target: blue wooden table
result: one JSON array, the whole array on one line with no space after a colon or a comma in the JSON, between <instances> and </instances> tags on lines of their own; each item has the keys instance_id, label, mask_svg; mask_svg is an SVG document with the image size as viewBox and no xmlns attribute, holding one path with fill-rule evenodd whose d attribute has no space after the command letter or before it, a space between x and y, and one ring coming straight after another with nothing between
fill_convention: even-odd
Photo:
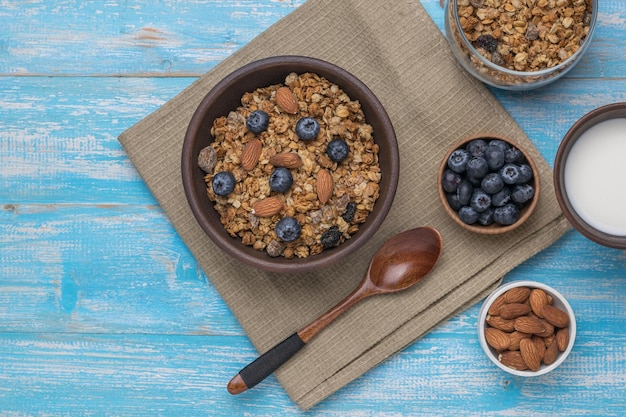
<instances>
[{"instance_id":1,"label":"blue wooden table","mask_svg":"<svg viewBox=\"0 0 626 417\"><path fill-rule=\"evenodd\" d=\"M0 2L0 415L79 415L274 416L302 414L273 377L243 396L231 397L224 387L229 378L258 354L224 303L194 260L133 167L116 138L121 132L152 112L274 22L297 8L305 0L105 1L4 1ZM328 398L305 414L325 416L481 415L622 416L626 413L626 253L596 245L572 231L546 250L512 271L504 280L528 279L540 281L559 289L569 300L578 318L578 336L571 356L554 373L535 379L513 377L500 371L482 354L476 335L478 304L445 323L420 340ZM599 106L626 99L626 0L601 0L597 33L586 56L567 77L546 88L521 94L494 90L495 95L527 133L551 165L561 138L578 117ZM439 0L421 1L441 29L443 21Z\"/></svg>"}]
</instances>

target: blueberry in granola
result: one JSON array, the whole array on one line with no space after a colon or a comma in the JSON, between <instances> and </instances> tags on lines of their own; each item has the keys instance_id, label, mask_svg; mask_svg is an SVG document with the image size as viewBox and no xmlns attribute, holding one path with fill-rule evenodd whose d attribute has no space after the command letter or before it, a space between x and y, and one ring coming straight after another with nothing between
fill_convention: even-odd
<instances>
[{"instance_id":1,"label":"blueberry in granola","mask_svg":"<svg viewBox=\"0 0 626 417\"><path fill-rule=\"evenodd\" d=\"M295 132L299 139L306 141L310 141L316 138L320 130L320 126L318 121L314 117L307 116L298 120L295 128Z\"/></svg>"},{"instance_id":2,"label":"blueberry in granola","mask_svg":"<svg viewBox=\"0 0 626 417\"><path fill-rule=\"evenodd\" d=\"M250 132L255 134L259 134L263 132L268 128L269 124L269 115L265 112L261 110L255 110L247 117L246 122L246 126Z\"/></svg>"},{"instance_id":3,"label":"blueberry in granola","mask_svg":"<svg viewBox=\"0 0 626 417\"><path fill-rule=\"evenodd\" d=\"M271 190L277 192L281 193L285 193L293 184L293 177L289 169L283 167L275 168L270 176L269 183Z\"/></svg>"},{"instance_id":4,"label":"blueberry in granola","mask_svg":"<svg viewBox=\"0 0 626 417\"><path fill-rule=\"evenodd\" d=\"M285 217L276 224L275 231L279 239L285 242L291 242L295 240L300 237L301 231L301 226L298 222L294 217Z\"/></svg>"},{"instance_id":5,"label":"blueberry in granola","mask_svg":"<svg viewBox=\"0 0 626 417\"><path fill-rule=\"evenodd\" d=\"M346 159L350 151L349 146L344 140L340 139L334 139L327 144L326 152L330 159L335 162L341 162Z\"/></svg>"},{"instance_id":6,"label":"blueberry in granola","mask_svg":"<svg viewBox=\"0 0 626 417\"><path fill-rule=\"evenodd\" d=\"M228 195L234 191L235 186L236 182L234 177L232 173L226 171L222 171L217 173L213 176L212 183L212 187L215 194L223 197Z\"/></svg>"}]
</instances>

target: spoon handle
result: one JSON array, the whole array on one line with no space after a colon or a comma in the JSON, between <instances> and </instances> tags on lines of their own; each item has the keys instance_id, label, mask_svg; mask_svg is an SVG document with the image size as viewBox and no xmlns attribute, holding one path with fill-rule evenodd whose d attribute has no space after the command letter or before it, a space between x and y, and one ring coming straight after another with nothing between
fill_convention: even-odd
<instances>
[{"instance_id":1,"label":"spoon handle","mask_svg":"<svg viewBox=\"0 0 626 417\"><path fill-rule=\"evenodd\" d=\"M229 382L227 388L229 393L235 395L243 392L253 387L270 375L286 362L306 344L296 332L290 336L266 352L244 368Z\"/></svg>"}]
</instances>

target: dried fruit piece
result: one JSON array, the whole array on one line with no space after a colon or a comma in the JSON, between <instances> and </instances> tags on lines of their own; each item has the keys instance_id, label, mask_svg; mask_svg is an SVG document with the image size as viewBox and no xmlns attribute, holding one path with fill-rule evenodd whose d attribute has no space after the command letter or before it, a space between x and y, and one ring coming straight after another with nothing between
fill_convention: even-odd
<instances>
[{"instance_id":1,"label":"dried fruit piece","mask_svg":"<svg viewBox=\"0 0 626 417\"><path fill-rule=\"evenodd\" d=\"M316 191L320 202L324 204L331 198L333 190L333 181L332 176L328 170L323 169L318 172L316 180Z\"/></svg>"},{"instance_id":2,"label":"dried fruit piece","mask_svg":"<svg viewBox=\"0 0 626 417\"><path fill-rule=\"evenodd\" d=\"M569 323L569 318L568 314L556 307L549 305L544 305L542 308L542 313L544 318L550 323L556 327L561 328L567 327Z\"/></svg>"},{"instance_id":3,"label":"dried fruit piece","mask_svg":"<svg viewBox=\"0 0 626 417\"><path fill-rule=\"evenodd\" d=\"M249 171L255 168L259 160L262 150L262 145L261 141L257 139L253 139L244 146L241 157L241 165L244 170Z\"/></svg>"},{"instance_id":4,"label":"dried fruit piece","mask_svg":"<svg viewBox=\"0 0 626 417\"><path fill-rule=\"evenodd\" d=\"M525 333L534 334L541 333L545 331L545 327L543 323L540 322L538 318L530 316L523 316L515 319L514 322L514 326L515 330Z\"/></svg>"},{"instance_id":5,"label":"dried fruit piece","mask_svg":"<svg viewBox=\"0 0 626 417\"><path fill-rule=\"evenodd\" d=\"M529 299L531 308L534 314L543 319L542 307L546 305L550 304L548 297L545 291L541 289L533 289L530 294Z\"/></svg>"},{"instance_id":6,"label":"dried fruit piece","mask_svg":"<svg viewBox=\"0 0 626 417\"><path fill-rule=\"evenodd\" d=\"M528 367L523 359L520 351L507 351L499 354L498 359L502 364L513 369L520 370L520 371L529 369Z\"/></svg>"},{"instance_id":7,"label":"dried fruit piece","mask_svg":"<svg viewBox=\"0 0 626 417\"><path fill-rule=\"evenodd\" d=\"M275 96L276 102L281 109L288 113L292 114L296 114L299 109L298 103L296 98L292 92L288 87L283 86L277 89Z\"/></svg>"},{"instance_id":8,"label":"dried fruit piece","mask_svg":"<svg viewBox=\"0 0 626 417\"><path fill-rule=\"evenodd\" d=\"M509 303L503 305L500 309L500 316L505 319L514 319L518 317L527 315L531 310L529 305L520 303Z\"/></svg>"},{"instance_id":9,"label":"dried fruit piece","mask_svg":"<svg viewBox=\"0 0 626 417\"><path fill-rule=\"evenodd\" d=\"M508 335L504 332L495 328L489 327L485 329L485 338L488 344L492 347L498 351L502 351L508 349L510 343L510 339Z\"/></svg>"},{"instance_id":10,"label":"dried fruit piece","mask_svg":"<svg viewBox=\"0 0 626 417\"><path fill-rule=\"evenodd\" d=\"M531 292L530 288L526 287L515 287L510 289L504 293L504 298L507 303L524 303L528 298Z\"/></svg>"},{"instance_id":11,"label":"dried fruit piece","mask_svg":"<svg viewBox=\"0 0 626 417\"><path fill-rule=\"evenodd\" d=\"M270 197L255 202L252 206L252 213L259 217L270 217L279 213L283 209L284 205L280 199L276 197Z\"/></svg>"},{"instance_id":12,"label":"dried fruit piece","mask_svg":"<svg viewBox=\"0 0 626 417\"><path fill-rule=\"evenodd\" d=\"M537 345L533 341L532 339L523 339L520 343L520 352L523 359L525 363L529 369L535 371L539 370L541 363L542 356L541 352L537 349Z\"/></svg>"},{"instance_id":13,"label":"dried fruit piece","mask_svg":"<svg viewBox=\"0 0 626 417\"><path fill-rule=\"evenodd\" d=\"M212 173L217 163L217 154L215 150L211 146L207 146L200 151L198 158L198 165L204 172L208 173Z\"/></svg>"},{"instance_id":14,"label":"dried fruit piece","mask_svg":"<svg viewBox=\"0 0 626 417\"><path fill-rule=\"evenodd\" d=\"M272 156L269 160L269 163L277 167L283 167L291 169L299 168L302 164L302 159L297 153L293 152L284 152Z\"/></svg>"}]
</instances>

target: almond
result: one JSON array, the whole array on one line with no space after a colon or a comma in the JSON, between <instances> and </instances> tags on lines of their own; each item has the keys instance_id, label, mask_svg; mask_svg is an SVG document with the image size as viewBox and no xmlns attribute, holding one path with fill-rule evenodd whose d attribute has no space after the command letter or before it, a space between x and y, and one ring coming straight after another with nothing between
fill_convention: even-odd
<instances>
[{"instance_id":1,"label":"almond","mask_svg":"<svg viewBox=\"0 0 626 417\"><path fill-rule=\"evenodd\" d=\"M507 349L510 344L510 339L508 335L504 332L495 328L489 327L484 330L486 340L489 345L498 351L502 351Z\"/></svg>"},{"instance_id":2,"label":"almond","mask_svg":"<svg viewBox=\"0 0 626 417\"><path fill-rule=\"evenodd\" d=\"M551 365L555 361L558 356L559 352L558 348L557 343L551 343L547 348L544 354L543 361L545 365Z\"/></svg>"},{"instance_id":3,"label":"almond","mask_svg":"<svg viewBox=\"0 0 626 417\"><path fill-rule=\"evenodd\" d=\"M506 351L508 352L503 352L499 354L498 359L502 364L513 369L520 370L527 370L528 367L522 357L520 351Z\"/></svg>"},{"instance_id":4,"label":"almond","mask_svg":"<svg viewBox=\"0 0 626 417\"><path fill-rule=\"evenodd\" d=\"M505 303L504 294L502 294L499 296L493 301L488 310L488 314L493 315L499 315L500 313L500 309Z\"/></svg>"},{"instance_id":5,"label":"almond","mask_svg":"<svg viewBox=\"0 0 626 417\"><path fill-rule=\"evenodd\" d=\"M541 333L545 331L545 325L538 320L540 319L530 316L523 316L515 319L514 322L514 326L515 330L525 333L534 334Z\"/></svg>"},{"instance_id":6,"label":"almond","mask_svg":"<svg viewBox=\"0 0 626 417\"><path fill-rule=\"evenodd\" d=\"M523 360L530 370L537 371L541 367L542 354L537 348L537 346L532 339L522 339L520 342L520 352Z\"/></svg>"},{"instance_id":7,"label":"almond","mask_svg":"<svg viewBox=\"0 0 626 417\"><path fill-rule=\"evenodd\" d=\"M281 200L276 197L270 197L255 202L252 206L252 214L253 214L259 217L270 217L278 213L282 210L284 206Z\"/></svg>"},{"instance_id":8,"label":"almond","mask_svg":"<svg viewBox=\"0 0 626 417\"><path fill-rule=\"evenodd\" d=\"M276 90L275 98L276 102L281 109L288 113L292 114L296 114L299 109L298 103L296 98L292 92L288 87L281 87Z\"/></svg>"},{"instance_id":9,"label":"almond","mask_svg":"<svg viewBox=\"0 0 626 417\"><path fill-rule=\"evenodd\" d=\"M543 306L549 304L548 296L544 290L540 289L533 289L530 294L529 299L531 308L534 314L543 319L543 314L541 310Z\"/></svg>"},{"instance_id":10,"label":"almond","mask_svg":"<svg viewBox=\"0 0 626 417\"><path fill-rule=\"evenodd\" d=\"M539 321L543 323L545 327L545 331L540 333L535 334L541 337L548 337L554 334L555 328L555 327L544 319L539 319Z\"/></svg>"},{"instance_id":11,"label":"almond","mask_svg":"<svg viewBox=\"0 0 626 417\"><path fill-rule=\"evenodd\" d=\"M543 360L545 353L546 349L547 349L545 344L543 338L535 335L536 336L532 336L531 341L535 344L538 354L542 361Z\"/></svg>"},{"instance_id":12,"label":"almond","mask_svg":"<svg viewBox=\"0 0 626 417\"><path fill-rule=\"evenodd\" d=\"M532 336L529 334L517 331L514 331L509 334L510 343L508 349L512 351L517 350L519 350L519 345L521 340L526 338L530 338Z\"/></svg>"},{"instance_id":13,"label":"almond","mask_svg":"<svg viewBox=\"0 0 626 417\"><path fill-rule=\"evenodd\" d=\"M505 304L500 308L500 316L505 319L514 319L521 316L527 315L531 311L530 307L526 304L518 303L511 303Z\"/></svg>"},{"instance_id":14,"label":"almond","mask_svg":"<svg viewBox=\"0 0 626 417\"><path fill-rule=\"evenodd\" d=\"M511 332L515 330L514 320L508 320L503 318L499 316L492 316L488 315L486 318L486 322L491 326L500 330L507 332Z\"/></svg>"},{"instance_id":15,"label":"almond","mask_svg":"<svg viewBox=\"0 0 626 417\"><path fill-rule=\"evenodd\" d=\"M269 160L270 164L271 164L277 167L284 167L289 169L293 169L298 168L302 165L302 160L298 154L294 152L284 152L272 156Z\"/></svg>"},{"instance_id":16,"label":"almond","mask_svg":"<svg viewBox=\"0 0 626 417\"><path fill-rule=\"evenodd\" d=\"M557 331L555 336L555 340L559 350L561 352L565 351L569 343L569 328L562 328Z\"/></svg>"},{"instance_id":17,"label":"almond","mask_svg":"<svg viewBox=\"0 0 626 417\"><path fill-rule=\"evenodd\" d=\"M328 170L323 169L318 172L316 182L316 189L318 197L321 203L324 204L331 198L333 191L333 181L332 176Z\"/></svg>"},{"instance_id":18,"label":"almond","mask_svg":"<svg viewBox=\"0 0 626 417\"><path fill-rule=\"evenodd\" d=\"M262 143L257 139L253 139L244 146L241 157L241 165L243 169L247 171L251 170L255 168L259 160L262 150Z\"/></svg>"},{"instance_id":19,"label":"almond","mask_svg":"<svg viewBox=\"0 0 626 417\"><path fill-rule=\"evenodd\" d=\"M510 289L504 293L504 298L507 303L524 303L528 298L530 294L531 290L527 287L516 287Z\"/></svg>"},{"instance_id":20,"label":"almond","mask_svg":"<svg viewBox=\"0 0 626 417\"><path fill-rule=\"evenodd\" d=\"M542 312L544 319L553 325L558 328L563 328L568 326L569 322L569 318L568 314L556 307L549 305L544 305L542 308Z\"/></svg>"}]
</instances>

